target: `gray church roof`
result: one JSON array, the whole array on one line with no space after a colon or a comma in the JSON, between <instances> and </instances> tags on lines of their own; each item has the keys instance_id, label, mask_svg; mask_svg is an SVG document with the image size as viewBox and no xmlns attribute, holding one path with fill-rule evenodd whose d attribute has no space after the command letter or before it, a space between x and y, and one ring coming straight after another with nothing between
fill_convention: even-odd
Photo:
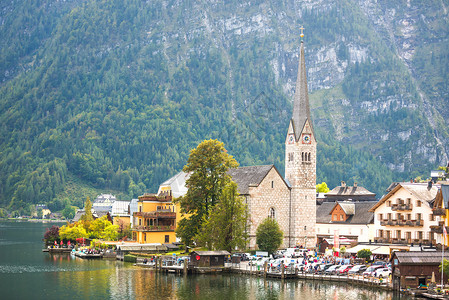
<instances>
[{"instance_id":1,"label":"gray church roof","mask_svg":"<svg viewBox=\"0 0 449 300\"><path fill-rule=\"evenodd\" d=\"M300 55L296 85L293 107L293 114L292 118L295 135L297 142L300 138L300 135L302 131L307 120L309 120L310 125L313 133L313 128L310 113L309 100L307 82L306 68L305 64L304 49L303 41L301 41L300 50Z\"/></svg>"},{"instance_id":2,"label":"gray church roof","mask_svg":"<svg viewBox=\"0 0 449 300\"><path fill-rule=\"evenodd\" d=\"M227 174L231 175L233 181L237 183L239 194L249 194L249 185L259 185L268 173L275 165L263 165L261 166L253 166L241 167L229 170Z\"/></svg>"},{"instance_id":3,"label":"gray church roof","mask_svg":"<svg viewBox=\"0 0 449 300\"><path fill-rule=\"evenodd\" d=\"M331 202L325 202L320 205L317 205L316 210L316 223L328 224L329 223L335 223L342 224L340 223L349 224L370 224L374 222L374 213L369 211L370 208L378 202L372 201L364 201L362 202L356 202L350 203L355 206L353 207L354 211L345 222L332 222L332 218L331 213L334 207L339 204L344 210L343 206L346 204L338 201L337 203ZM350 208L348 207L345 206L345 208Z\"/></svg>"},{"instance_id":4,"label":"gray church roof","mask_svg":"<svg viewBox=\"0 0 449 300\"><path fill-rule=\"evenodd\" d=\"M349 186L343 185L345 186L338 186L333 189L327 193L326 192L326 196L338 196L342 195L347 196L371 196L375 197L376 194L369 191L365 188L360 186Z\"/></svg>"}]
</instances>

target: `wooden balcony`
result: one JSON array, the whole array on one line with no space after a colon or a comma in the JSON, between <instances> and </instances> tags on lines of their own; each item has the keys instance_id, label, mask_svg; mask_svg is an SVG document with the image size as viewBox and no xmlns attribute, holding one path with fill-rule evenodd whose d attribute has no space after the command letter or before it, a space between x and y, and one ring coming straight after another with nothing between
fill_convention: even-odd
<instances>
[{"instance_id":1,"label":"wooden balcony","mask_svg":"<svg viewBox=\"0 0 449 300\"><path fill-rule=\"evenodd\" d=\"M430 228L431 232L439 234L443 234L443 226L439 225L435 225L437 226L430 226ZM446 232L448 232L449 230L449 226L446 226Z\"/></svg>"},{"instance_id":2,"label":"wooden balcony","mask_svg":"<svg viewBox=\"0 0 449 300\"><path fill-rule=\"evenodd\" d=\"M395 211L411 211L413 207L413 205L411 204L393 204L391 207L392 210Z\"/></svg>"},{"instance_id":3,"label":"wooden balcony","mask_svg":"<svg viewBox=\"0 0 449 300\"><path fill-rule=\"evenodd\" d=\"M378 243L396 244L400 244L407 245L412 244L412 243L416 245L419 244L429 245L431 242L434 246L436 244L436 240L422 239L406 239L390 238L380 237L376 237L375 240Z\"/></svg>"},{"instance_id":4,"label":"wooden balcony","mask_svg":"<svg viewBox=\"0 0 449 300\"><path fill-rule=\"evenodd\" d=\"M442 208L434 208L432 212L434 214L432 215L439 216L445 216L446 214L446 209Z\"/></svg>"},{"instance_id":5,"label":"wooden balcony","mask_svg":"<svg viewBox=\"0 0 449 300\"><path fill-rule=\"evenodd\" d=\"M389 219L385 219L380 221L380 225L383 226L402 226L419 227L423 226L423 220L401 220L403 219L398 220L394 219L388 220Z\"/></svg>"},{"instance_id":6,"label":"wooden balcony","mask_svg":"<svg viewBox=\"0 0 449 300\"><path fill-rule=\"evenodd\" d=\"M169 210L157 210L159 211L145 212L136 212L134 216L139 217L154 219L176 219L176 213Z\"/></svg>"},{"instance_id":7,"label":"wooden balcony","mask_svg":"<svg viewBox=\"0 0 449 300\"><path fill-rule=\"evenodd\" d=\"M132 229L136 231L147 232L170 232L175 230L176 228L176 226L136 226Z\"/></svg>"}]
</instances>

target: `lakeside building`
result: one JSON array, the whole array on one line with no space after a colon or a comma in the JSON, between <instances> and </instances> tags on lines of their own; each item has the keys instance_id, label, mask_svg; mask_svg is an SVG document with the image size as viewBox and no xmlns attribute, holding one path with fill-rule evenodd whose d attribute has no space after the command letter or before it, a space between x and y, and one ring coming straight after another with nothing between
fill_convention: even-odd
<instances>
[{"instance_id":1,"label":"lakeside building","mask_svg":"<svg viewBox=\"0 0 449 300\"><path fill-rule=\"evenodd\" d=\"M437 235L441 236L441 240L443 240L446 247L448 248L449 244L447 232L449 231L449 217L448 219L449 211L449 182L441 182L441 186L435 198L435 203L434 201L432 212L436 219L439 217L439 221L437 225L431 225L430 228L433 233ZM443 236L444 232L443 225L446 230L446 234L447 235Z\"/></svg>"},{"instance_id":2,"label":"lakeside building","mask_svg":"<svg viewBox=\"0 0 449 300\"><path fill-rule=\"evenodd\" d=\"M316 207L317 222L316 226L317 232L318 245L320 245L320 250L324 250L321 248L326 248L326 244L329 244L328 239L339 239L344 238L356 243L368 243L374 240L375 231L374 226L374 213L370 211L370 208L374 206L377 202L371 201L355 202L349 201L339 201L335 202L326 202ZM334 245L335 241L331 244Z\"/></svg>"},{"instance_id":3,"label":"lakeside building","mask_svg":"<svg viewBox=\"0 0 449 300\"><path fill-rule=\"evenodd\" d=\"M431 227L437 225L440 220L440 216L435 216L432 211L434 201L438 191L438 186L431 183L418 183L402 182L391 186L390 191L369 210L375 214L374 222L375 236L374 241L377 243L402 244L408 244L435 245L441 242L441 237L431 231Z\"/></svg>"},{"instance_id":4,"label":"lakeside building","mask_svg":"<svg viewBox=\"0 0 449 300\"><path fill-rule=\"evenodd\" d=\"M154 194L145 194L138 197L138 211L133 214L134 221L133 222L132 233L133 239L139 243L156 243L165 244L172 243L176 241L175 229L180 217L178 213L179 209L176 204L174 204L170 195L163 195L159 196Z\"/></svg>"},{"instance_id":5,"label":"lakeside building","mask_svg":"<svg viewBox=\"0 0 449 300\"><path fill-rule=\"evenodd\" d=\"M116 197L114 195L110 194L102 194L98 196L92 204L92 207L96 212L105 211L112 213L112 206L115 201L116 201Z\"/></svg>"}]
</instances>

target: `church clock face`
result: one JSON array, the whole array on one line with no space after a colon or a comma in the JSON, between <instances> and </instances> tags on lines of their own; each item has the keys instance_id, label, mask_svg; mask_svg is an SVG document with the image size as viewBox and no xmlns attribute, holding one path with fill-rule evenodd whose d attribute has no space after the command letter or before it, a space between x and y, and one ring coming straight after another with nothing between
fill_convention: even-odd
<instances>
[{"instance_id":1,"label":"church clock face","mask_svg":"<svg viewBox=\"0 0 449 300\"><path fill-rule=\"evenodd\" d=\"M289 144L293 144L295 139L294 140L294 135L292 134L290 134L288 138L288 142Z\"/></svg>"},{"instance_id":2,"label":"church clock face","mask_svg":"<svg viewBox=\"0 0 449 300\"><path fill-rule=\"evenodd\" d=\"M310 144L311 142L311 135L309 134L303 134L302 137L302 143L305 144Z\"/></svg>"}]
</instances>

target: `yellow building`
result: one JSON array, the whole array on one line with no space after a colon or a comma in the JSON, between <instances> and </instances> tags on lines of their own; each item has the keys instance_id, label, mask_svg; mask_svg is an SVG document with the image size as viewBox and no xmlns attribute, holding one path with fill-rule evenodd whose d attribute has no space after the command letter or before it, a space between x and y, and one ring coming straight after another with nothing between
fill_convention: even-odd
<instances>
[{"instance_id":1,"label":"yellow building","mask_svg":"<svg viewBox=\"0 0 449 300\"><path fill-rule=\"evenodd\" d=\"M138 211L134 213L134 224L132 232L133 234L133 240L135 240L139 243L159 243L163 244L168 243L172 243L176 241L175 231L178 219L179 211L178 207L173 203L171 193L163 193L159 195L151 194L144 194L143 196L139 196L138 205Z\"/></svg>"},{"instance_id":2,"label":"yellow building","mask_svg":"<svg viewBox=\"0 0 449 300\"><path fill-rule=\"evenodd\" d=\"M449 213L449 183L445 183L441 182L441 186L436 196L435 201L433 207L433 216L440 216L441 218L437 226L431 226L431 231L437 234L442 235L444 231L442 226L446 226L446 231L449 231L449 217L448 219ZM449 236L446 235L444 238L444 244L449 247Z\"/></svg>"}]
</instances>

